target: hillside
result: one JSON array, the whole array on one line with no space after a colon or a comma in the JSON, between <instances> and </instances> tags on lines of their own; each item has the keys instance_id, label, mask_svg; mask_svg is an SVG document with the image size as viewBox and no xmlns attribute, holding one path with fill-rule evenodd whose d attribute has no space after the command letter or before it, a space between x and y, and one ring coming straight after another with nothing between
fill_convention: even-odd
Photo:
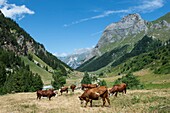
<instances>
[{"instance_id":1,"label":"hillside","mask_svg":"<svg viewBox=\"0 0 170 113\"><path fill-rule=\"evenodd\" d=\"M118 22L117 23L113 23L106 27L99 41L96 46L91 53L91 59L81 65L77 68L77 70L82 71L95 71L100 70L103 68L108 68L111 66L115 66L121 63L126 59L127 60L132 57L135 56L139 55L139 54L148 52L157 48L158 47L160 47L158 43L166 43L166 41L170 39L169 34L170 36L170 27L169 18L170 13L167 14L154 21L150 22L143 20L139 14L131 14L126 16ZM146 37L150 37L151 38L146 41ZM123 48L126 47L126 49L120 49ZM155 45L158 44L157 46Z\"/></svg>"},{"instance_id":2,"label":"hillside","mask_svg":"<svg viewBox=\"0 0 170 113\"><path fill-rule=\"evenodd\" d=\"M159 47L155 47L152 51L138 55L139 56L132 57L128 59L126 58L128 57L123 57L118 61L112 64L113 68L113 70L117 70L115 69L119 68L119 73L132 72L138 71L142 69L148 68L154 72L156 74L170 74L170 57L170 41L167 41L164 46Z\"/></svg>"},{"instance_id":3,"label":"hillside","mask_svg":"<svg viewBox=\"0 0 170 113\"><path fill-rule=\"evenodd\" d=\"M25 81L31 82L33 83L34 82L30 80L26 77L33 76L38 76L38 79L43 79L39 81L44 82L40 85L38 89L39 89L42 88L43 84L47 85L51 84L52 79L53 80L52 76L55 71L59 71L61 72L60 76L67 76L68 72L73 70L70 67L64 63L55 56L48 52L43 45L37 42L23 29L13 20L9 18L6 18L0 10L0 51L1 53L0 62L3 66L2 69L5 69L4 72L5 73L3 77L7 77L8 78L3 80L3 84L1 84L2 86L8 83L5 82L9 82L11 81L7 81L12 79L11 83L17 81L22 73L21 81L23 82L22 80L26 79ZM24 89L28 87L26 85L23 89L25 90L19 90L16 92L28 91L32 91L37 90L37 88L28 89ZM14 91L15 91L14 87L13 89L10 89L6 92ZM2 92L4 87L0 87L0 92ZM16 75L16 80L11 78L15 76L13 75ZM21 85L21 83L17 83L15 84L19 84L17 87ZM8 58L3 58L3 56L5 56ZM8 87L10 87L10 84L8 84ZM4 93L6 93L4 89Z\"/></svg>"}]
</instances>

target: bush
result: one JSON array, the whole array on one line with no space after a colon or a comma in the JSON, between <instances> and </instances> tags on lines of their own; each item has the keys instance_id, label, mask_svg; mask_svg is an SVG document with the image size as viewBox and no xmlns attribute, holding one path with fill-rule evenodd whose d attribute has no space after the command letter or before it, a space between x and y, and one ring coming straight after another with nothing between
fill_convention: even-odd
<instances>
[{"instance_id":1,"label":"bush","mask_svg":"<svg viewBox=\"0 0 170 113\"><path fill-rule=\"evenodd\" d=\"M107 84L105 80L102 80L97 83L101 86L107 86Z\"/></svg>"},{"instance_id":2,"label":"bush","mask_svg":"<svg viewBox=\"0 0 170 113\"><path fill-rule=\"evenodd\" d=\"M122 77L123 78L119 78L114 82L113 86L114 85L122 83L126 83L127 84L127 88L130 89L143 89L144 87L137 78L137 77L130 73L128 74L127 75Z\"/></svg>"}]
</instances>

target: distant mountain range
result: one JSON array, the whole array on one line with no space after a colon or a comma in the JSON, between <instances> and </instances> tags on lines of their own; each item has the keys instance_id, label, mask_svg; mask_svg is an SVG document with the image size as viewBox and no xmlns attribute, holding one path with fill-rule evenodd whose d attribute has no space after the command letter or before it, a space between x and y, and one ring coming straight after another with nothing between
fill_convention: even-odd
<instances>
[{"instance_id":1,"label":"distant mountain range","mask_svg":"<svg viewBox=\"0 0 170 113\"><path fill-rule=\"evenodd\" d=\"M85 62L79 62L79 64L81 64L77 69L77 70L82 71L96 71L101 69L104 68L115 66L114 64L116 64L122 57L126 57L123 55L127 55L127 54L132 57L138 55L142 53L148 52L155 49L155 48L150 47L150 49L145 49L148 51L144 51L136 50L137 46L139 46L139 40L143 43L147 40L147 41L151 40L154 42L147 42L152 44L146 44L147 48L153 44L157 42L157 40L161 41L161 43L164 43L170 39L170 13L167 13L167 14L161 17L154 21L150 22L142 19L140 15L138 14L130 14L122 18L119 22L113 23L107 26L102 35L100 39L96 45L83 61L87 61ZM136 54L134 55L129 55L131 53ZM140 51L138 52L133 52L135 51ZM142 46L141 42L140 46ZM76 56L77 58L80 56ZM145 39L142 38L146 37L145 38ZM155 47L157 46L152 46Z\"/></svg>"},{"instance_id":2,"label":"distant mountain range","mask_svg":"<svg viewBox=\"0 0 170 113\"><path fill-rule=\"evenodd\" d=\"M90 48L86 49L82 49L77 52L74 53L63 57L58 57L60 60L64 62L68 65L74 69L75 69L85 62L88 58L89 56L90 58L90 54L92 50L93 49Z\"/></svg>"}]
</instances>

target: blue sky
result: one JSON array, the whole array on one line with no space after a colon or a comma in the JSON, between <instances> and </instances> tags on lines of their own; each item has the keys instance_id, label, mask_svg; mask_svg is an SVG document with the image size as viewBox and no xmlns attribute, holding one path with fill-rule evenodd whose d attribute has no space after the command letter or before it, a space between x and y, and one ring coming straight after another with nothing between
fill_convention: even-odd
<instances>
[{"instance_id":1,"label":"blue sky","mask_svg":"<svg viewBox=\"0 0 170 113\"><path fill-rule=\"evenodd\" d=\"M65 54L69 54L74 52L77 50L84 48L91 48L96 45L101 36L102 32L105 28L105 27L113 22L117 22L124 16L128 14L135 13L139 13L143 19L150 21L154 20L167 13L170 12L170 4L169 0L0 0L0 8L5 15L5 16L9 17L13 19L23 28L37 41L43 44L48 51L54 54L58 55Z\"/></svg>"}]
</instances>

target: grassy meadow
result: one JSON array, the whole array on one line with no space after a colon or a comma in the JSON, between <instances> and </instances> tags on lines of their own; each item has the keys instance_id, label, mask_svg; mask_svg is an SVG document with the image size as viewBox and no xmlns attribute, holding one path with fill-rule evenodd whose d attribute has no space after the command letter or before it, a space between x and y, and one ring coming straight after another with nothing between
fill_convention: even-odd
<instances>
[{"instance_id":1,"label":"grassy meadow","mask_svg":"<svg viewBox=\"0 0 170 113\"><path fill-rule=\"evenodd\" d=\"M77 90L73 93L66 94L64 93L61 97L60 93L57 97L52 97L52 100L50 101L46 98L42 98L41 100L37 100L36 97L36 93L23 93L9 94L1 96L0 97L0 109L1 107L0 113L150 113L168 113L170 110L170 89L161 89L157 90L127 90L127 94L125 95L119 94L118 97L111 96L110 98L111 104L110 108L106 102L106 107L102 107L102 100L97 100L93 101L93 107L90 107L90 106L89 102L86 108L80 105L80 102L78 98L83 92L81 90Z\"/></svg>"}]
</instances>

